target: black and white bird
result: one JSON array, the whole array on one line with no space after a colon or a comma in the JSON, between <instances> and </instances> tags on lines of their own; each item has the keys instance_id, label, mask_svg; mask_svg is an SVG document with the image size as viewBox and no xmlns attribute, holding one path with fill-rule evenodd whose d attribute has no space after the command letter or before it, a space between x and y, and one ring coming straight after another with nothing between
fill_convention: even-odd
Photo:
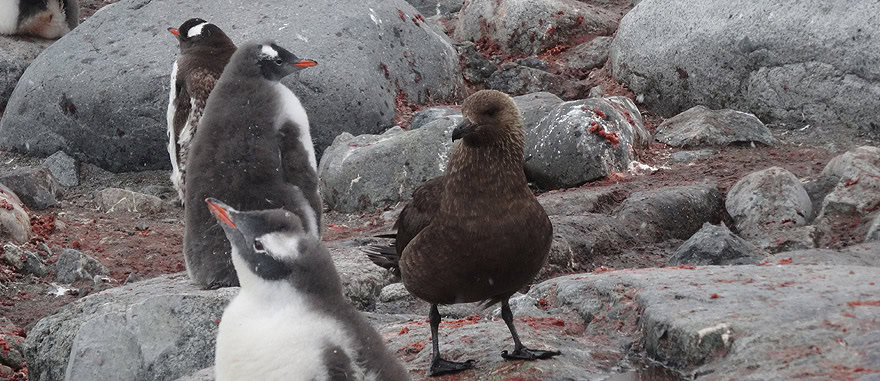
<instances>
[{"instance_id":1,"label":"black and white bird","mask_svg":"<svg viewBox=\"0 0 880 381\"><path fill-rule=\"evenodd\" d=\"M318 193L317 165L306 112L295 94L279 82L285 76L316 65L315 61L302 59L272 42L244 44L235 52L209 97L199 127L196 131L189 154L185 182L185 223L184 248L187 270L194 281L206 289L238 285L230 254L230 247L216 223L202 203L208 197L220 198L238 210L254 210L282 208L295 213L302 220L306 233L320 238L321 203Z\"/></svg>"},{"instance_id":2,"label":"black and white bird","mask_svg":"<svg viewBox=\"0 0 880 381\"><path fill-rule=\"evenodd\" d=\"M414 191L412 200L402 211L396 223L396 239L394 247L374 247L369 256L380 266L398 269L407 291L431 304L429 315L432 334L433 355L429 375L453 373L472 368L474 361L454 362L442 359L439 352L438 328L441 318L437 305L476 302L481 302L488 306L500 302L502 317L511 332L515 344L513 352L503 351L502 358L513 360L546 359L561 353L557 351L535 350L524 346L515 327L508 298L531 282L546 261L552 240L552 225L546 213L528 186L523 167L524 134L520 113L514 101L506 94L492 90L482 90L468 97L461 108L465 119L453 130L452 141L461 140L455 147L444 175L428 181Z\"/></svg>"},{"instance_id":3,"label":"black and white bird","mask_svg":"<svg viewBox=\"0 0 880 381\"><path fill-rule=\"evenodd\" d=\"M382 338L343 295L341 282L329 253L317 237L307 231L299 216L283 209L240 212L215 199L207 199L208 207L223 228L232 248L232 257L241 285L240 293L226 307L219 326L215 359L216 381L236 380L409 380L408 374L398 361L387 351Z\"/></svg>"},{"instance_id":4,"label":"black and white bird","mask_svg":"<svg viewBox=\"0 0 880 381\"><path fill-rule=\"evenodd\" d=\"M50 39L59 38L77 26L79 22L79 5L77 0L0 0L0 34L13 35L13 34L28 35Z\"/></svg>"},{"instance_id":5,"label":"black and white bird","mask_svg":"<svg viewBox=\"0 0 880 381\"><path fill-rule=\"evenodd\" d=\"M236 48L232 40L217 26L198 18L193 18L186 21L178 28L168 28L169 32L176 36L179 42L180 54L172 66L167 119L168 151L172 166L171 181L178 194L180 202L184 203L185 174L189 149L203 113L207 99Z\"/></svg>"}]
</instances>

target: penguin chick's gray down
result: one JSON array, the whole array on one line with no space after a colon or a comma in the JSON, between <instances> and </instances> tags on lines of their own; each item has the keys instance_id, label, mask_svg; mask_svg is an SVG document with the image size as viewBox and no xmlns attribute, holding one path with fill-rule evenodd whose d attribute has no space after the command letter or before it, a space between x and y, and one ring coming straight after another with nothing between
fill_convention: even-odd
<instances>
[{"instance_id":1,"label":"penguin chick's gray down","mask_svg":"<svg viewBox=\"0 0 880 381\"><path fill-rule=\"evenodd\" d=\"M208 97L236 48L232 40L217 26L198 18L193 18L184 22L178 29L168 28L169 32L178 38L180 53L172 67L167 118L168 151L172 166L171 181L178 194L180 202L184 202L185 173L189 149L203 113Z\"/></svg>"},{"instance_id":2,"label":"penguin chick's gray down","mask_svg":"<svg viewBox=\"0 0 880 381\"><path fill-rule=\"evenodd\" d=\"M318 191L316 160L306 112L293 92L279 82L284 77L296 71L316 65L315 61L302 59L272 42L244 44L235 52L209 97L189 154L185 182L185 220L184 253L188 273L195 282L205 288L234 286L238 283L231 259L229 243L224 238L223 232L202 203L208 197L220 198L240 211L282 208L299 215L308 234L320 237L321 206Z\"/></svg>"},{"instance_id":3,"label":"penguin chick's gray down","mask_svg":"<svg viewBox=\"0 0 880 381\"><path fill-rule=\"evenodd\" d=\"M455 147L444 175L427 182L414 191L412 200L402 211L395 225L397 230L395 248L378 248L370 254L375 263L385 267L399 268L403 283L410 293L432 304L429 316L432 334L433 357L429 375L438 375L458 372L473 367L473 361L454 362L441 359L439 351L438 329L441 318L436 305L474 302L501 303L501 314L512 335L515 350L502 352L502 357L511 360L528 360L543 359L561 354L557 351L532 350L523 345L516 330L509 304L509 297L531 282L547 259L552 239L552 224L528 186L523 169L524 134L519 110L509 95L493 90L482 90L468 97L461 108L465 119L453 130L452 141L461 140Z\"/></svg>"},{"instance_id":4,"label":"penguin chick's gray down","mask_svg":"<svg viewBox=\"0 0 880 381\"><path fill-rule=\"evenodd\" d=\"M409 380L407 372L385 347L382 338L343 295L341 282L329 253L317 237L305 230L298 216L282 209L240 212L215 199L207 199L208 207L220 223L232 247L232 257L241 285L239 293L229 304L223 314L218 330L215 371L217 381L236 380Z\"/></svg>"},{"instance_id":5,"label":"penguin chick's gray down","mask_svg":"<svg viewBox=\"0 0 880 381\"><path fill-rule=\"evenodd\" d=\"M15 34L28 35L51 39L59 38L77 26L79 22L79 5L77 0L0 0L0 34L10 35Z\"/></svg>"}]
</instances>

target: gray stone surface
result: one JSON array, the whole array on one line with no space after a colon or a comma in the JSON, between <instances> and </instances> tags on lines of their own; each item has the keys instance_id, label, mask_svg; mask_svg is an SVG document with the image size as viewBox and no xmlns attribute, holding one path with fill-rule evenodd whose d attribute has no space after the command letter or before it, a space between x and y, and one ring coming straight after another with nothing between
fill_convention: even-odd
<instances>
[{"instance_id":1,"label":"gray stone surface","mask_svg":"<svg viewBox=\"0 0 880 381\"><path fill-rule=\"evenodd\" d=\"M574 38L590 35L611 35L617 27L617 14L613 11L581 1L565 0L470 0L461 10L454 34L458 40L476 41L482 39L494 44L504 51L525 54L534 54L556 46L566 44Z\"/></svg>"},{"instance_id":2,"label":"gray stone surface","mask_svg":"<svg viewBox=\"0 0 880 381\"><path fill-rule=\"evenodd\" d=\"M57 199L60 195L58 184L52 175L46 169L37 167L22 167L12 169L0 170L0 183L4 184L8 189L15 193L22 202L30 208L38 210L43 210L57 205Z\"/></svg>"},{"instance_id":3,"label":"gray stone surface","mask_svg":"<svg viewBox=\"0 0 880 381\"><path fill-rule=\"evenodd\" d=\"M830 180L838 179L837 183L833 190L823 198L821 215L850 215L857 214L863 216L880 207L880 148L871 146L863 146L851 150L832 159L823 170L821 176Z\"/></svg>"},{"instance_id":4,"label":"gray stone surface","mask_svg":"<svg viewBox=\"0 0 880 381\"><path fill-rule=\"evenodd\" d=\"M463 1L459 0L408 0L406 1L418 10L425 17L437 15L442 15L457 12L462 8Z\"/></svg>"},{"instance_id":5,"label":"gray stone surface","mask_svg":"<svg viewBox=\"0 0 880 381\"><path fill-rule=\"evenodd\" d=\"M788 251L775 254L766 259L766 263L773 264L784 263L789 262L795 265L816 265L839 266L861 266L880 267L880 242L869 242L861 244L855 245L836 250L830 249L809 249Z\"/></svg>"},{"instance_id":6,"label":"gray stone surface","mask_svg":"<svg viewBox=\"0 0 880 381\"><path fill-rule=\"evenodd\" d=\"M425 109L414 113L410 121L409 130L413 130L418 129L438 119L455 115L461 116L461 109L459 108L448 106L439 106Z\"/></svg>"},{"instance_id":7,"label":"gray stone surface","mask_svg":"<svg viewBox=\"0 0 880 381\"><path fill-rule=\"evenodd\" d=\"M790 172L780 167L772 167L767 169L751 173L738 181L728 192L725 204L727 211L733 219L739 232L745 237L760 235L766 232L780 229L806 225L812 212L812 204L809 196L800 181Z\"/></svg>"},{"instance_id":8,"label":"gray stone surface","mask_svg":"<svg viewBox=\"0 0 880 381\"><path fill-rule=\"evenodd\" d=\"M210 367L201 370L189 375L179 378L175 381L215 381L214 372L214 367Z\"/></svg>"},{"instance_id":9,"label":"gray stone surface","mask_svg":"<svg viewBox=\"0 0 880 381\"><path fill-rule=\"evenodd\" d=\"M96 199L100 209L108 213L143 213L148 214L157 213L170 208L172 206L158 197L151 195L118 188L107 188L98 192Z\"/></svg>"},{"instance_id":10,"label":"gray stone surface","mask_svg":"<svg viewBox=\"0 0 880 381\"><path fill-rule=\"evenodd\" d=\"M461 64L463 79L473 85L484 86L492 74L498 69L496 65L480 53L473 42L467 41L455 44Z\"/></svg>"},{"instance_id":11,"label":"gray stone surface","mask_svg":"<svg viewBox=\"0 0 880 381\"><path fill-rule=\"evenodd\" d=\"M522 95L535 92L540 92L545 91L569 98L577 94L577 88L572 88L568 85L572 83L563 77L543 70L520 65L515 63L504 63L488 78L487 85L489 89L497 90L512 95Z\"/></svg>"},{"instance_id":12,"label":"gray stone surface","mask_svg":"<svg viewBox=\"0 0 880 381\"><path fill-rule=\"evenodd\" d=\"M548 215L574 216L589 213L608 213L612 212L617 204L626 196L625 190L619 187L603 187L599 188L577 188L564 191L554 192L546 192L537 196L537 199Z\"/></svg>"},{"instance_id":13,"label":"gray stone surface","mask_svg":"<svg viewBox=\"0 0 880 381\"><path fill-rule=\"evenodd\" d=\"M663 187L655 190L633 193L621 204L616 213L618 219L622 221L626 227L629 234L635 237L642 242L658 242L673 238L678 239L687 239L702 228L706 222L718 224L724 217L723 197L715 184L703 184L699 185Z\"/></svg>"},{"instance_id":14,"label":"gray stone surface","mask_svg":"<svg viewBox=\"0 0 880 381\"><path fill-rule=\"evenodd\" d=\"M587 42L577 45L564 53L560 58L561 63L569 70L580 71L588 71L595 68L603 66L608 59L609 52L613 38L608 36L599 36Z\"/></svg>"},{"instance_id":15,"label":"gray stone surface","mask_svg":"<svg viewBox=\"0 0 880 381\"><path fill-rule=\"evenodd\" d=\"M554 94L547 92L536 92L513 97L514 101L521 112L524 130L528 131L535 128L540 122L544 118L560 104L564 101Z\"/></svg>"},{"instance_id":16,"label":"gray stone surface","mask_svg":"<svg viewBox=\"0 0 880 381\"><path fill-rule=\"evenodd\" d=\"M870 223L868 225L868 232L866 233L865 242L872 241L880 241L880 213L875 213L875 215L870 219Z\"/></svg>"},{"instance_id":17,"label":"gray stone surface","mask_svg":"<svg viewBox=\"0 0 880 381\"><path fill-rule=\"evenodd\" d=\"M819 239L824 233L822 229L818 228L814 225L791 227L780 230L767 232L758 236L750 237L750 241L763 251L770 254L796 250L803 250L815 248Z\"/></svg>"},{"instance_id":18,"label":"gray stone surface","mask_svg":"<svg viewBox=\"0 0 880 381\"><path fill-rule=\"evenodd\" d=\"M78 162L63 151L58 151L44 160L43 165L53 176L60 185L67 187L79 185L79 166Z\"/></svg>"},{"instance_id":19,"label":"gray stone surface","mask_svg":"<svg viewBox=\"0 0 880 381\"><path fill-rule=\"evenodd\" d=\"M721 110L711 110L703 106L695 106L680 114L666 120L657 127L655 138L659 141L675 147L690 147L723 146L739 143L758 143L766 145L774 145L778 143L777 139L773 137L771 131L756 117L752 114L727 109Z\"/></svg>"},{"instance_id":20,"label":"gray stone surface","mask_svg":"<svg viewBox=\"0 0 880 381\"><path fill-rule=\"evenodd\" d=\"M634 149L644 147L650 143L650 133L645 129L641 115L630 99L623 97L609 97L607 98L593 98L562 103L553 110L535 127L526 131L525 155L529 159L526 164L529 178L543 188L556 189L577 186L608 175L612 172L624 172L634 159ZM599 133L612 134L617 139L602 136Z\"/></svg>"},{"instance_id":21,"label":"gray stone surface","mask_svg":"<svg viewBox=\"0 0 880 381\"><path fill-rule=\"evenodd\" d=\"M667 263L672 266L685 264L696 265L729 265L758 264L763 257L755 246L734 234L723 224L717 225L705 223L701 229L679 247Z\"/></svg>"},{"instance_id":22,"label":"gray stone surface","mask_svg":"<svg viewBox=\"0 0 880 381\"><path fill-rule=\"evenodd\" d=\"M82 280L90 280L97 275L104 275L109 274L109 270L96 259L88 255L73 249L65 249L61 251L55 266L56 272L56 281L67 284Z\"/></svg>"},{"instance_id":23,"label":"gray stone surface","mask_svg":"<svg viewBox=\"0 0 880 381\"><path fill-rule=\"evenodd\" d=\"M681 151L673 153L670 157L670 162L687 163L696 161L702 159L708 158L716 154L717 151L710 149L700 149L702 150L686 151Z\"/></svg>"},{"instance_id":24,"label":"gray stone surface","mask_svg":"<svg viewBox=\"0 0 880 381\"><path fill-rule=\"evenodd\" d=\"M0 182L0 239L5 241L9 240L20 244L28 241L31 233L30 218L22 203L14 192Z\"/></svg>"},{"instance_id":25,"label":"gray stone surface","mask_svg":"<svg viewBox=\"0 0 880 381\"><path fill-rule=\"evenodd\" d=\"M0 317L0 340L6 344L0 352L0 366L6 366L13 370L18 370L22 368L26 365L24 359L24 338L19 330L10 320L5 317Z\"/></svg>"},{"instance_id":26,"label":"gray stone surface","mask_svg":"<svg viewBox=\"0 0 880 381\"><path fill-rule=\"evenodd\" d=\"M453 146L451 131L461 119L455 115L435 121L417 130L407 131L394 128L381 135L361 135L356 137L346 133L339 136L327 150L319 165L320 188L322 197L331 209L347 213L378 208L388 204L410 199L412 191L426 181L443 173Z\"/></svg>"},{"instance_id":27,"label":"gray stone surface","mask_svg":"<svg viewBox=\"0 0 880 381\"><path fill-rule=\"evenodd\" d=\"M232 0L219 7L211 0L183 1L125 0L108 6L46 50L30 67L12 96L0 126L0 148L47 156L63 148L71 155L114 172L170 168L166 152L166 108L171 64L178 51L176 41L165 29L170 25L178 25L193 14L217 24L238 44L248 40L272 38L301 57L316 59L319 65L282 81L296 92L307 109L318 156L342 130L357 134L378 132L390 127L395 116L395 97L402 92L411 104L458 99L462 84L458 72L458 55L447 36L415 18L417 11L403 0L370 0L354 3L320 0L292 3L280 0L263 1L257 6L246 0Z\"/></svg>"},{"instance_id":28,"label":"gray stone surface","mask_svg":"<svg viewBox=\"0 0 880 381\"><path fill-rule=\"evenodd\" d=\"M764 0L748 2L671 0L642 2L622 19L612 47L611 59L614 76L635 93L644 96L646 106L663 116L669 117L696 105L705 105L711 108L730 108L754 113L766 123L786 123L798 127L808 124L830 128L845 126L877 131L880 126L875 110L880 106L880 68L866 63L880 60L880 42L876 29L862 27L877 24L880 6L877 2L830 2L823 0Z\"/></svg>"},{"instance_id":29,"label":"gray stone surface","mask_svg":"<svg viewBox=\"0 0 880 381\"><path fill-rule=\"evenodd\" d=\"M47 40L7 36L0 35L0 114L2 114L9 98L17 84L19 79L30 64L52 41Z\"/></svg>"},{"instance_id":30,"label":"gray stone surface","mask_svg":"<svg viewBox=\"0 0 880 381\"><path fill-rule=\"evenodd\" d=\"M359 245L351 242L328 242L327 247L333 257L334 263L342 281L344 295L349 298L353 305L360 310L366 310L374 307L382 289L393 282L393 276L391 272L374 265L364 253Z\"/></svg>"}]
</instances>

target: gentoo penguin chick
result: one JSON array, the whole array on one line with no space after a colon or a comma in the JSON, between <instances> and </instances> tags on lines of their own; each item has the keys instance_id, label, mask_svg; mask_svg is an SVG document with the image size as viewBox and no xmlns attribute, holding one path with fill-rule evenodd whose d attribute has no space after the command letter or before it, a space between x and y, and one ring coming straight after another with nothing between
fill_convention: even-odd
<instances>
[{"instance_id":1,"label":"gentoo penguin chick","mask_svg":"<svg viewBox=\"0 0 880 381\"><path fill-rule=\"evenodd\" d=\"M210 93L236 48L233 42L220 28L201 19L195 18L186 21L178 29L168 28L169 32L175 35L179 41L180 55L173 64L170 78L171 82L167 115L168 151L172 166L171 181L178 194L180 202L184 202L184 192L187 157L194 134L197 129Z\"/></svg>"},{"instance_id":2,"label":"gentoo penguin chick","mask_svg":"<svg viewBox=\"0 0 880 381\"><path fill-rule=\"evenodd\" d=\"M382 338L343 295L341 282L329 253L317 237L306 230L297 215L282 209L240 212L215 199L207 199L208 207L220 223L232 248L232 259L241 284L240 292L228 305L219 324L215 361L216 380L409 380L407 372L385 347Z\"/></svg>"},{"instance_id":3,"label":"gentoo penguin chick","mask_svg":"<svg viewBox=\"0 0 880 381\"><path fill-rule=\"evenodd\" d=\"M307 115L298 98L278 81L291 73L316 65L316 61L301 59L272 42L244 44L235 52L209 97L189 151L185 183L185 220L184 253L188 272L194 281L207 289L238 285L231 259L229 243L223 238L223 233L201 201L209 197L220 198L239 210L282 208L298 215L309 234L320 238L321 205L318 190L316 160Z\"/></svg>"},{"instance_id":4,"label":"gentoo penguin chick","mask_svg":"<svg viewBox=\"0 0 880 381\"><path fill-rule=\"evenodd\" d=\"M511 332L515 346L513 352L502 351L504 359L530 360L550 358L561 352L529 349L523 345L515 328L508 298L531 281L547 259L552 239L552 224L528 186L523 169L524 134L519 110L510 97L498 91L482 90L467 98L462 109L464 120L453 130L452 141L461 140L455 147L444 175L429 181L413 192L413 201L403 209L395 225L397 231L394 251L371 253L375 263L388 267L398 267L405 287L414 295L432 304L429 316L432 334L433 357L429 375L438 375L457 372L473 367L473 361L454 362L441 359L439 351L438 328L441 318L436 305L475 302L484 302L487 306L501 301L502 317Z\"/></svg>"},{"instance_id":5,"label":"gentoo penguin chick","mask_svg":"<svg viewBox=\"0 0 880 381\"><path fill-rule=\"evenodd\" d=\"M0 0L0 34L13 34L30 35L50 39L59 38L77 26L79 22L79 5L77 0Z\"/></svg>"}]
</instances>

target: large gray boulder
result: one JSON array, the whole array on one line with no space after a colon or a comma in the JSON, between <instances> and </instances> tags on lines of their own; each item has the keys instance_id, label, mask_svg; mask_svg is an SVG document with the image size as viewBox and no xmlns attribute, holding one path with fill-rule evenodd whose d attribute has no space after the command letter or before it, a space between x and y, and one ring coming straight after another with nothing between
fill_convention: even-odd
<instances>
[{"instance_id":1,"label":"large gray boulder","mask_svg":"<svg viewBox=\"0 0 880 381\"><path fill-rule=\"evenodd\" d=\"M820 216L837 215L851 215L856 214L864 216L880 207L880 148L871 146L863 146L851 150L832 159L823 170L821 177L837 182L832 191L823 198Z\"/></svg>"},{"instance_id":2,"label":"large gray boulder","mask_svg":"<svg viewBox=\"0 0 880 381\"><path fill-rule=\"evenodd\" d=\"M564 101L556 95L548 92L538 92L512 97L521 113L523 125L526 132L536 127L540 122L543 119L560 104Z\"/></svg>"},{"instance_id":3,"label":"large gray boulder","mask_svg":"<svg viewBox=\"0 0 880 381\"><path fill-rule=\"evenodd\" d=\"M628 233L639 241L647 243L664 241L670 239L687 239L700 230L705 223L718 224L724 217L724 209L722 199L722 195L715 184L701 184L686 186L671 186L648 191L636 192L630 195L619 207L616 213L617 218L623 223Z\"/></svg>"},{"instance_id":4,"label":"large gray boulder","mask_svg":"<svg viewBox=\"0 0 880 381\"><path fill-rule=\"evenodd\" d=\"M778 143L768 128L756 117L752 114L727 109L723 110L710 110L703 106L696 106L672 118L666 120L657 127L655 138L659 141L675 147L690 147L723 146L738 143L758 143L766 145L774 145Z\"/></svg>"},{"instance_id":5,"label":"large gray boulder","mask_svg":"<svg viewBox=\"0 0 880 381\"><path fill-rule=\"evenodd\" d=\"M178 50L176 40L164 29L178 25L193 14L217 24L237 43L255 39L274 39L301 57L316 59L319 65L282 81L299 95L308 113L318 156L343 130L355 134L376 133L390 127L395 116L395 97L403 97L410 103L456 99L461 91L457 53L447 37L416 17L417 11L403 0L371 0L353 3L324 0L292 3L280 0L263 1L256 5L251 1L231 0L219 6L211 0L183 1L124 0L104 8L53 45L35 60L12 95L0 126L0 148L49 156L62 148L76 158L112 171L123 171L170 168L165 147L166 137L166 115L170 68Z\"/></svg>"},{"instance_id":6,"label":"large gray boulder","mask_svg":"<svg viewBox=\"0 0 880 381\"><path fill-rule=\"evenodd\" d=\"M743 236L755 236L779 229L806 225L812 212L812 204L809 196L801 183L795 175L781 167L773 167L752 173L741 179L729 190L725 204L728 212L733 219L737 228Z\"/></svg>"},{"instance_id":7,"label":"large gray boulder","mask_svg":"<svg viewBox=\"0 0 880 381\"><path fill-rule=\"evenodd\" d=\"M767 123L786 123L795 125L844 126L878 131L880 124L875 111L880 105L880 66L868 64L880 60L880 41L877 28L865 27L880 22L880 2L847 2L820 0L760 0L747 2L670 0L642 2L622 19L612 47L611 59L614 76L635 93L644 96L645 105L662 116L669 117L696 105L704 105L713 109L728 108L751 112Z\"/></svg>"},{"instance_id":8,"label":"large gray boulder","mask_svg":"<svg viewBox=\"0 0 880 381\"><path fill-rule=\"evenodd\" d=\"M634 149L645 147L650 141L650 133L645 129L641 115L633 102L629 98L619 97L592 98L562 103L541 120L537 126L526 131L526 144L525 148L527 175L542 188L555 189L577 186L606 176L613 172L624 172L635 159Z\"/></svg>"},{"instance_id":9,"label":"large gray boulder","mask_svg":"<svg viewBox=\"0 0 880 381\"><path fill-rule=\"evenodd\" d=\"M2 114L9 98L25 70L30 64L52 41L40 39L6 36L0 35L0 114Z\"/></svg>"},{"instance_id":10,"label":"large gray boulder","mask_svg":"<svg viewBox=\"0 0 880 381\"><path fill-rule=\"evenodd\" d=\"M356 137L346 133L339 136L327 150L319 165L320 188L322 197L331 209L343 212L352 212L377 208L387 204L410 199L413 191L426 181L444 173L453 145L451 133L457 123L461 122L461 115L436 120L417 130L405 131L396 127L381 135L361 135Z\"/></svg>"},{"instance_id":11,"label":"large gray boulder","mask_svg":"<svg viewBox=\"0 0 880 381\"><path fill-rule=\"evenodd\" d=\"M39 167L21 167L5 170L7 169L0 170L0 182L13 191L24 204L33 209L39 210L43 210L56 205L61 194L58 184L54 177L47 169Z\"/></svg>"},{"instance_id":12,"label":"large gray boulder","mask_svg":"<svg viewBox=\"0 0 880 381\"><path fill-rule=\"evenodd\" d=\"M463 2L460 0L408 0L406 1L414 7L426 17L438 15L443 15L451 13L458 12L462 7Z\"/></svg>"},{"instance_id":13,"label":"large gray boulder","mask_svg":"<svg viewBox=\"0 0 880 381\"><path fill-rule=\"evenodd\" d=\"M684 264L697 265L728 265L757 264L762 258L755 246L734 234L723 224L717 225L705 223L703 227L676 250L672 257L668 260L669 265L680 265Z\"/></svg>"},{"instance_id":14,"label":"large gray boulder","mask_svg":"<svg viewBox=\"0 0 880 381\"><path fill-rule=\"evenodd\" d=\"M7 241L12 241L21 244L29 240L31 231L30 220L29 216L22 203L14 192L0 183L0 239Z\"/></svg>"},{"instance_id":15,"label":"large gray boulder","mask_svg":"<svg viewBox=\"0 0 880 381\"><path fill-rule=\"evenodd\" d=\"M607 36L599 36L589 41L573 47L562 55L560 59L564 67L571 71L587 73L592 69L603 66L608 59L609 52L613 37Z\"/></svg>"},{"instance_id":16,"label":"large gray boulder","mask_svg":"<svg viewBox=\"0 0 880 381\"><path fill-rule=\"evenodd\" d=\"M617 27L618 14L604 6L597 6L588 2L569 0L471 0L466 2L459 14L459 19L454 32L458 40L477 41L509 53L534 54L559 45L564 45L575 39L593 35L611 35Z\"/></svg>"},{"instance_id":17,"label":"large gray boulder","mask_svg":"<svg viewBox=\"0 0 880 381\"><path fill-rule=\"evenodd\" d=\"M827 249L809 249L781 252L767 258L765 262L771 264L788 263L795 265L815 265L838 266L863 266L880 267L880 241L876 242L869 242L846 247L839 250Z\"/></svg>"}]
</instances>

